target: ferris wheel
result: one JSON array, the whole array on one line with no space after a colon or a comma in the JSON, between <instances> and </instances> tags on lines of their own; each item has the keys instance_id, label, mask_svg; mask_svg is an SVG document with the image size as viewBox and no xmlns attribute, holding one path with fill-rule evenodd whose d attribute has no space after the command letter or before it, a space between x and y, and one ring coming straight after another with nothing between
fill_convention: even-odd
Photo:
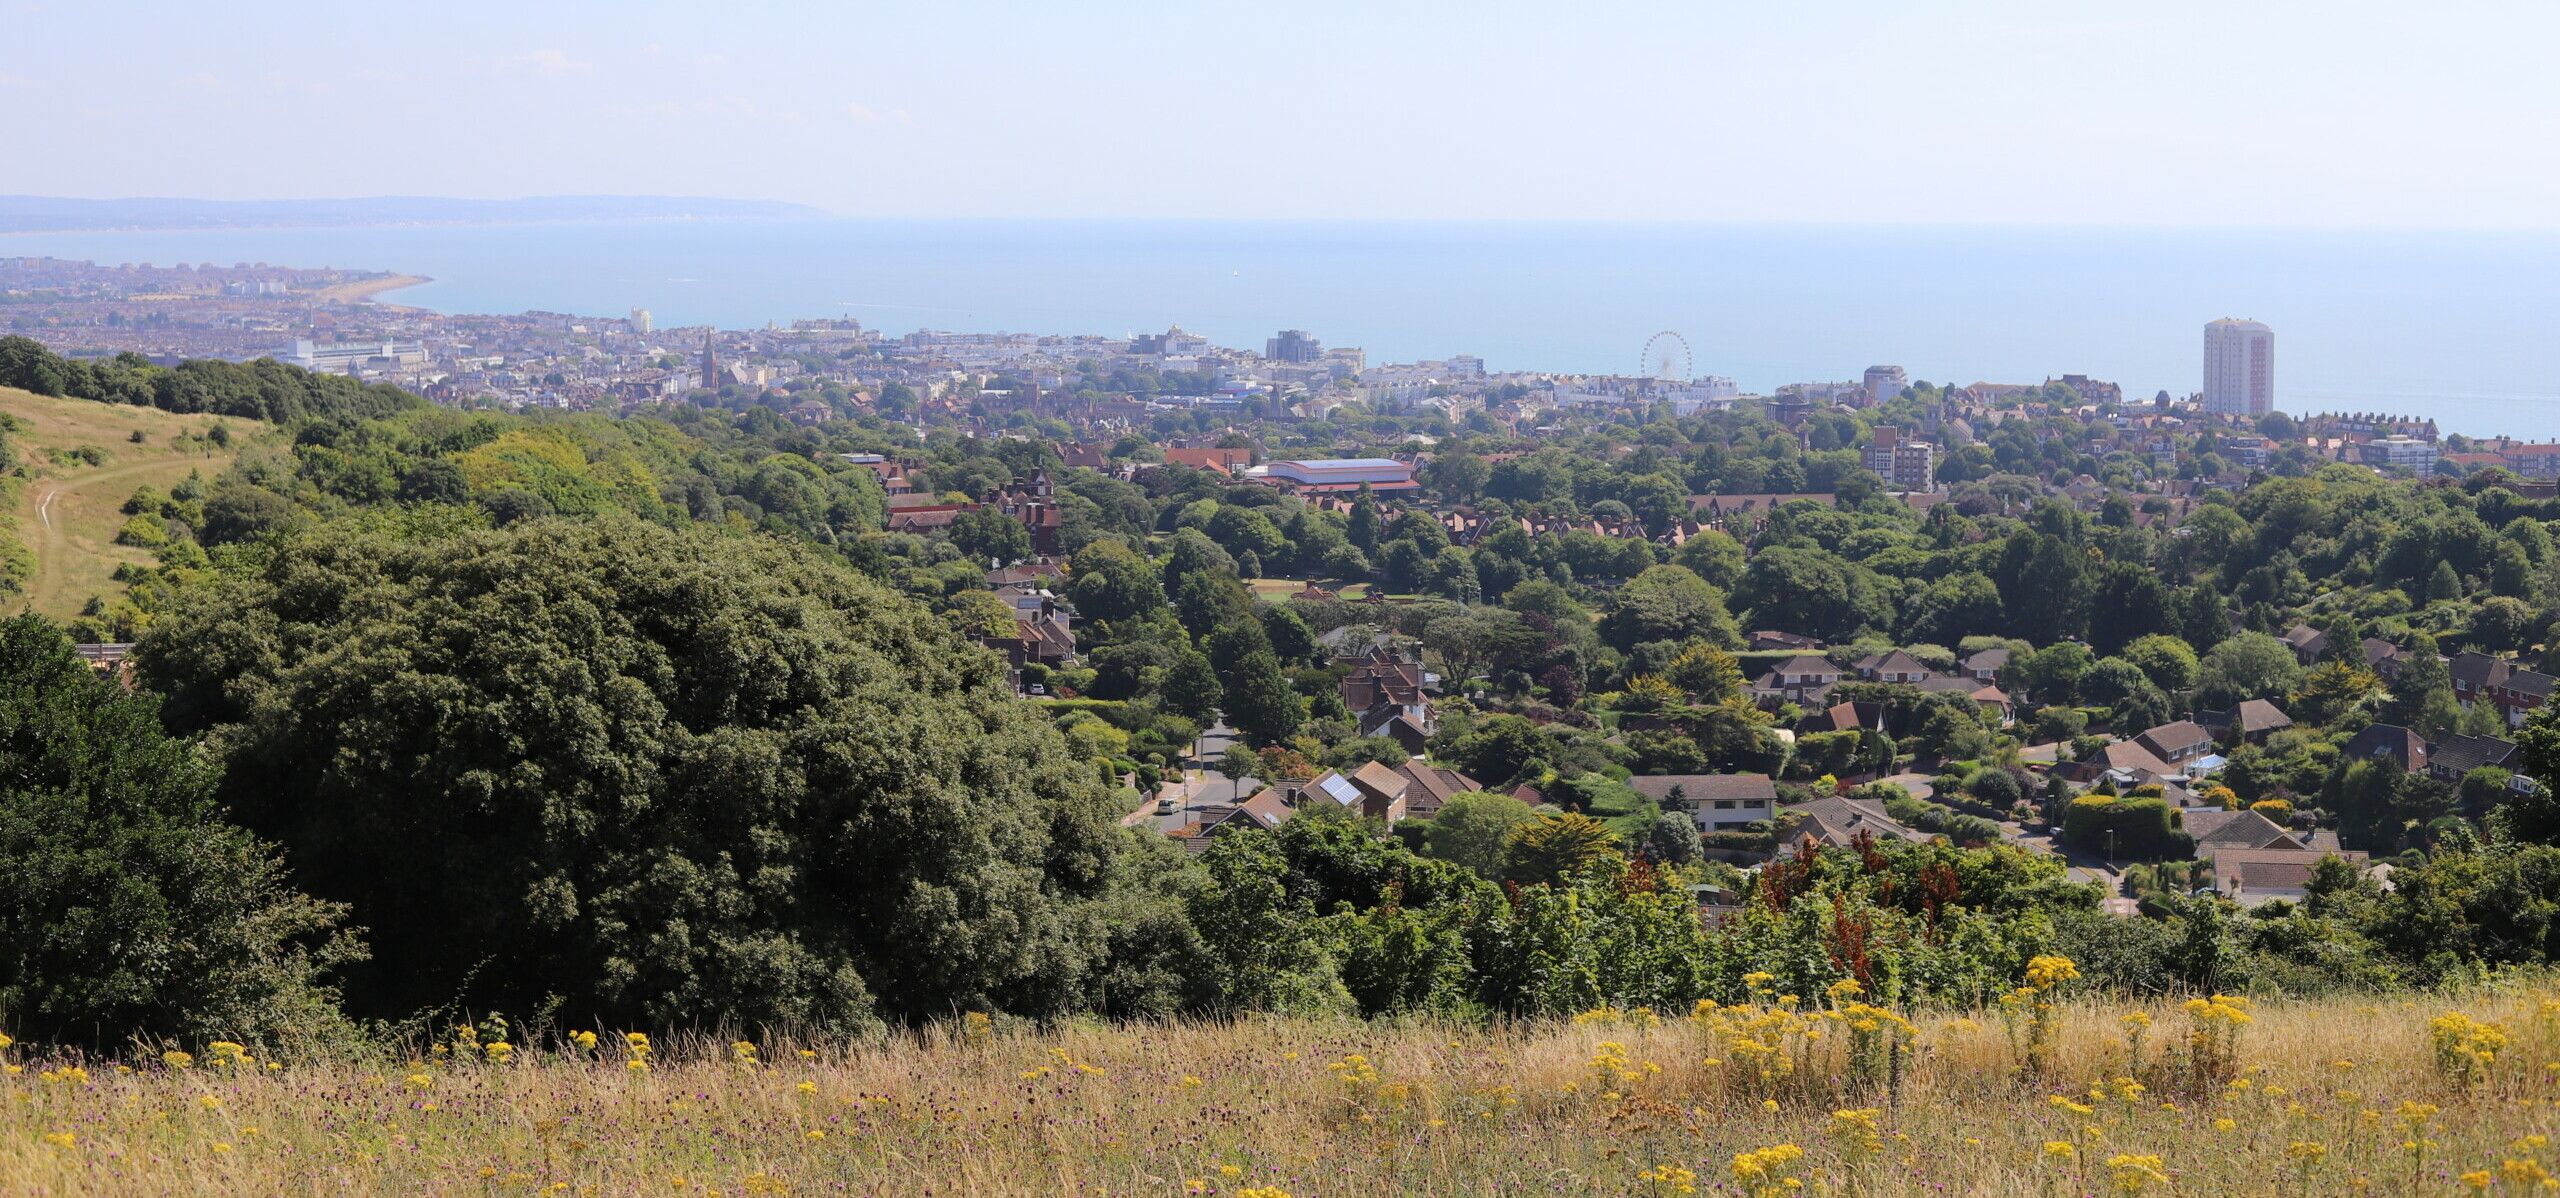
<instances>
[{"instance_id":1,"label":"ferris wheel","mask_svg":"<svg viewBox=\"0 0 2560 1198\"><path fill-rule=\"evenodd\" d=\"M1675 382L1687 382L1692 376L1691 348L1681 334L1666 330L1654 334L1645 343L1639 377Z\"/></svg>"}]
</instances>

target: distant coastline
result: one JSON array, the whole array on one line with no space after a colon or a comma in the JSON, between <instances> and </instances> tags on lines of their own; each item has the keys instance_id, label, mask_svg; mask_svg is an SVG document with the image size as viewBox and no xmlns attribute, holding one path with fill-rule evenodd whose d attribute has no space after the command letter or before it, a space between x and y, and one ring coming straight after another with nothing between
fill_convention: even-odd
<instances>
[{"instance_id":1,"label":"distant coastline","mask_svg":"<svg viewBox=\"0 0 2560 1198\"><path fill-rule=\"evenodd\" d=\"M694 197L610 196L562 196L499 200L476 200L433 197L387 197L294 201L228 201L152 198L106 199L0 196L0 236L71 233L424 228L552 224L609 221L786 221L826 219L830 214L809 206L781 202Z\"/></svg>"}]
</instances>

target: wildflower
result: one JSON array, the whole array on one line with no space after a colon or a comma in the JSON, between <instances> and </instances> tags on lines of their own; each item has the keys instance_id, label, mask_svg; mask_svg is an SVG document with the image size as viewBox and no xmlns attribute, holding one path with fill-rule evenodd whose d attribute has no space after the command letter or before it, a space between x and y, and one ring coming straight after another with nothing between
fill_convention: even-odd
<instances>
[{"instance_id":1,"label":"wildflower","mask_svg":"<svg viewBox=\"0 0 2560 1198\"><path fill-rule=\"evenodd\" d=\"M1243 1171L1242 1167L1232 1164L1222 1164L1219 1168L1219 1173L1223 1178L1231 1179L1241 1176Z\"/></svg>"},{"instance_id":2,"label":"wildflower","mask_svg":"<svg viewBox=\"0 0 2560 1198\"><path fill-rule=\"evenodd\" d=\"M1665 1196L1693 1194L1697 1192L1695 1172L1679 1166L1666 1164L1637 1174L1637 1180L1650 1184L1656 1194Z\"/></svg>"},{"instance_id":3,"label":"wildflower","mask_svg":"<svg viewBox=\"0 0 2560 1198\"><path fill-rule=\"evenodd\" d=\"M434 1080L432 1076L426 1073L421 1072L408 1075L404 1080L404 1084L408 1087L423 1091L433 1088Z\"/></svg>"},{"instance_id":4,"label":"wildflower","mask_svg":"<svg viewBox=\"0 0 2560 1198\"><path fill-rule=\"evenodd\" d=\"M204 1109L209 1111L219 1109L222 1104L221 1100L218 1096L207 1094L199 1098L199 1105Z\"/></svg>"},{"instance_id":5,"label":"wildflower","mask_svg":"<svg viewBox=\"0 0 2560 1198\"><path fill-rule=\"evenodd\" d=\"M1195 1178L1184 1180L1184 1193L1188 1195L1202 1195L1208 1192L1208 1182L1204 1179Z\"/></svg>"},{"instance_id":6,"label":"wildflower","mask_svg":"<svg viewBox=\"0 0 2560 1198\"><path fill-rule=\"evenodd\" d=\"M1826 1133L1840 1145L1843 1156L1853 1162L1863 1161L1877 1155L1882 1146L1879 1122L1881 1111L1877 1109L1835 1110Z\"/></svg>"},{"instance_id":7,"label":"wildflower","mask_svg":"<svg viewBox=\"0 0 2560 1198\"><path fill-rule=\"evenodd\" d=\"M2560 1185L2536 1160L2526 1158L2503 1160L2499 1171L2504 1178L2520 1187L2554 1188Z\"/></svg>"},{"instance_id":8,"label":"wildflower","mask_svg":"<svg viewBox=\"0 0 2560 1198\"><path fill-rule=\"evenodd\" d=\"M2458 1012L2449 1012L2430 1022L2430 1033L2436 1069L2447 1081L2460 1088L2487 1083L2489 1068L2508 1041L2506 1029L2501 1025L2478 1021Z\"/></svg>"},{"instance_id":9,"label":"wildflower","mask_svg":"<svg viewBox=\"0 0 2560 1198\"><path fill-rule=\"evenodd\" d=\"M595 1032L582 1030L571 1034L569 1038L573 1045L581 1050L592 1051L596 1046L599 1040Z\"/></svg>"},{"instance_id":10,"label":"wildflower","mask_svg":"<svg viewBox=\"0 0 2560 1198\"><path fill-rule=\"evenodd\" d=\"M2485 1193L2495 1181L2495 1175L2486 1169L2459 1174L2459 1180L2476 1193Z\"/></svg>"},{"instance_id":11,"label":"wildflower","mask_svg":"<svg viewBox=\"0 0 2560 1198\"><path fill-rule=\"evenodd\" d=\"M2327 1150L2325 1144L2313 1141L2298 1141L2288 1144L2287 1155L2308 1165L2325 1157Z\"/></svg>"},{"instance_id":12,"label":"wildflower","mask_svg":"<svg viewBox=\"0 0 2560 1198\"><path fill-rule=\"evenodd\" d=\"M2108 1160L2107 1165L2114 1175L2115 1185L2118 1192L2129 1195L2141 1195L2154 1182L2168 1182L2161 1158L2155 1155L2120 1154Z\"/></svg>"},{"instance_id":13,"label":"wildflower","mask_svg":"<svg viewBox=\"0 0 2560 1198\"><path fill-rule=\"evenodd\" d=\"M212 1150L217 1154L228 1153L233 1150L232 1145L222 1142L217 1142L211 1145Z\"/></svg>"},{"instance_id":14,"label":"wildflower","mask_svg":"<svg viewBox=\"0 0 2560 1198\"><path fill-rule=\"evenodd\" d=\"M46 1143L63 1148L69 1148L75 1145L77 1136L73 1133L67 1132L45 1133L42 1138Z\"/></svg>"},{"instance_id":15,"label":"wildflower","mask_svg":"<svg viewBox=\"0 0 2560 1198\"><path fill-rule=\"evenodd\" d=\"M746 1065L754 1065L758 1063L757 1048L752 1042L742 1041L734 1042L731 1046L735 1059L739 1062Z\"/></svg>"},{"instance_id":16,"label":"wildflower","mask_svg":"<svg viewBox=\"0 0 2560 1198\"><path fill-rule=\"evenodd\" d=\"M813 1141L821 1141L825 1139L827 1133L821 1129L813 1129L807 1133L807 1138Z\"/></svg>"},{"instance_id":17,"label":"wildflower","mask_svg":"<svg viewBox=\"0 0 2560 1198\"><path fill-rule=\"evenodd\" d=\"M812 1094L816 1093L817 1087L811 1082L805 1081L797 1084L796 1091L802 1094Z\"/></svg>"},{"instance_id":18,"label":"wildflower","mask_svg":"<svg viewBox=\"0 0 2560 1198\"><path fill-rule=\"evenodd\" d=\"M191 1067L195 1059L189 1054L179 1051L171 1050L160 1055L165 1065L172 1069L183 1070Z\"/></svg>"},{"instance_id":19,"label":"wildflower","mask_svg":"<svg viewBox=\"0 0 2560 1198\"><path fill-rule=\"evenodd\" d=\"M2226 1133L2234 1132L2237 1126L2236 1121L2228 1117L2220 1117L2215 1120L2214 1125L2216 1131Z\"/></svg>"},{"instance_id":20,"label":"wildflower","mask_svg":"<svg viewBox=\"0 0 2560 1198\"><path fill-rule=\"evenodd\" d=\"M511 1044L503 1040L491 1042L484 1046L484 1053L492 1063L504 1064L510 1061L514 1050Z\"/></svg>"},{"instance_id":21,"label":"wildflower","mask_svg":"<svg viewBox=\"0 0 2560 1198\"><path fill-rule=\"evenodd\" d=\"M1182 1079L1180 1084L1182 1088L1196 1088L1202 1085L1202 1081L1198 1077L1186 1075Z\"/></svg>"},{"instance_id":22,"label":"wildflower","mask_svg":"<svg viewBox=\"0 0 2560 1198\"><path fill-rule=\"evenodd\" d=\"M2079 1153L2076 1145L2069 1141L2054 1140L2045 1142L2043 1149L2045 1156L2058 1162L2075 1162Z\"/></svg>"},{"instance_id":23,"label":"wildflower","mask_svg":"<svg viewBox=\"0 0 2560 1198\"><path fill-rule=\"evenodd\" d=\"M1237 1191L1236 1198L1292 1198L1287 1192L1275 1186L1266 1187L1249 1187Z\"/></svg>"},{"instance_id":24,"label":"wildflower","mask_svg":"<svg viewBox=\"0 0 2560 1198\"><path fill-rule=\"evenodd\" d=\"M1800 1187L1800 1183L1786 1172L1786 1167L1804 1156L1803 1150L1792 1142L1754 1151L1738 1154L1732 1159L1731 1170L1734 1178L1752 1198L1769 1198Z\"/></svg>"},{"instance_id":25,"label":"wildflower","mask_svg":"<svg viewBox=\"0 0 2560 1198\"><path fill-rule=\"evenodd\" d=\"M2027 985L2037 991L2049 990L2063 982L2075 980L2081 976L2074 963L2066 957L2047 955L2036 957L2030 961L2026 974Z\"/></svg>"}]
</instances>

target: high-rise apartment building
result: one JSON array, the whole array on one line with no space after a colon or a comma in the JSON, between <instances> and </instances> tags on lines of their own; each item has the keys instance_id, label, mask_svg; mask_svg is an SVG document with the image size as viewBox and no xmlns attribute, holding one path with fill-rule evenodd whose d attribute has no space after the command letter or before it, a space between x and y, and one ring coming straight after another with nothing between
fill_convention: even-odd
<instances>
[{"instance_id":1,"label":"high-rise apartment building","mask_svg":"<svg viewBox=\"0 0 2560 1198\"><path fill-rule=\"evenodd\" d=\"M1276 336L1267 340L1265 358L1278 362L1305 363L1321 361L1325 356L1325 351L1319 340L1303 330L1283 330Z\"/></svg>"},{"instance_id":2,"label":"high-rise apartment building","mask_svg":"<svg viewBox=\"0 0 2560 1198\"><path fill-rule=\"evenodd\" d=\"M646 335L654 332L653 315L647 308L633 307L630 311L629 323L633 334Z\"/></svg>"},{"instance_id":3,"label":"high-rise apartment building","mask_svg":"<svg viewBox=\"0 0 2560 1198\"><path fill-rule=\"evenodd\" d=\"M2256 418L2274 411L2272 380L2272 331L2260 322L2225 318L2207 324L2204 335L2203 404L2207 412Z\"/></svg>"}]
</instances>

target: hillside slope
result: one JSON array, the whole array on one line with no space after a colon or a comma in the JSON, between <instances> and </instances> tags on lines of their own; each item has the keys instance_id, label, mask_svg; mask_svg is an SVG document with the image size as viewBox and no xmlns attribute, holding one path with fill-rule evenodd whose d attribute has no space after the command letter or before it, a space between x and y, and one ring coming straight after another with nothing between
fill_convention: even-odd
<instances>
[{"instance_id":1,"label":"hillside slope","mask_svg":"<svg viewBox=\"0 0 2560 1198\"><path fill-rule=\"evenodd\" d=\"M92 597L119 589L111 578L120 563L154 564L149 551L116 544L114 537L126 518L119 508L135 488L148 485L164 491L197 470L209 481L228 467L239 446L269 430L262 422L206 415L179 415L152 408L105 404L89 400L43 396L0 387L0 412L17 422L10 440L27 476L11 504L16 536L34 553L35 569L20 598L36 612L58 618L72 617ZM218 425L228 429L228 446L206 436ZM94 449L102 459L95 463L73 454Z\"/></svg>"}]
</instances>

